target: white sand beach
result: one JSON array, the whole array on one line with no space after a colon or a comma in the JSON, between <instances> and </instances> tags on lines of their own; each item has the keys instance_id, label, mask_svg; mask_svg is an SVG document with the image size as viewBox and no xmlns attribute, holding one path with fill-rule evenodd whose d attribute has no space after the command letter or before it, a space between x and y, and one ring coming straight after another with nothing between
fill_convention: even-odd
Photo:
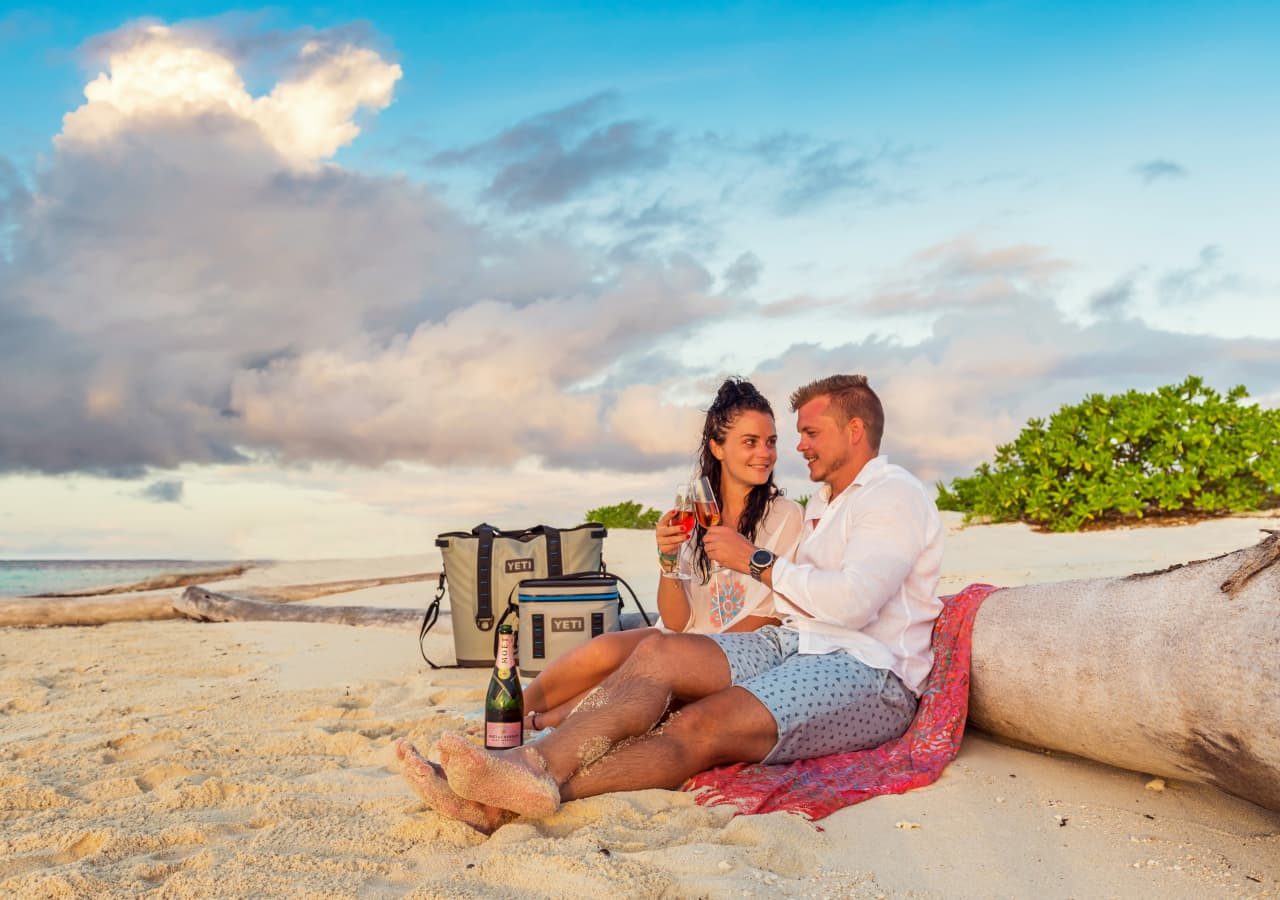
<instances>
[{"instance_id":1,"label":"white sand beach","mask_svg":"<svg viewBox=\"0 0 1280 900\"><path fill-rule=\"evenodd\" d=\"M970 730L958 758L934 786L849 807L814 825L790 814L733 817L726 808L701 808L688 793L653 790L572 802L546 821L519 820L486 837L423 808L395 771L392 742L403 735L422 745L479 715L487 670L430 670L419 656L416 630L266 622L214 624L176 620L0 631L0 897L159 896L569 897L640 896L966 897L971 896L1128 897L1280 896L1280 814L1209 788L1004 744ZM1035 533L1020 525L960 527L959 517L950 513L944 592L975 582L1009 585L1144 571L1249 546L1276 518L1242 517L1178 526L1058 535ZM275 564L209 586L227 592L438 570L438 556ZM649 533L614 532L605 543L609 566L628 579L651 608L657 577ZM416 582L332 594L307 603L424 608L435 582ZM442 631L427 642L433 657L452 659L451 637Z\"/></svg>"}]
</instances>

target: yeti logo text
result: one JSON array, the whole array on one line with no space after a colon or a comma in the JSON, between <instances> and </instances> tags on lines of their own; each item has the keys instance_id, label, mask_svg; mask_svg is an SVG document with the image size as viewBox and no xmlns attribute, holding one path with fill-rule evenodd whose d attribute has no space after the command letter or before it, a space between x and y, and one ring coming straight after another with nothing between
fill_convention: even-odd
<instances>
[{"instance_id":1,"label":"yeti logo text","mask_svg":"<svg viewBox=\"0 0 1280 900\"><path fill-rule=\"evenodd\" d=\"M551 631L554 633L562 633L569 632L580 633L585 631L585 623L582 618L576 617L574 618L552 618L551 623Z\"/></svg>"},{"instance_id":2,"label":"yeti logo text","mask_svg":"<svg viewBox=\"0 0 1280 900\"><path fill-rule=\"evenodd\" d=\"M510 574L524 572L534 572L534 559L513 559L505 562L504 570L506 574Z\"/></svg>"}]
</instances>

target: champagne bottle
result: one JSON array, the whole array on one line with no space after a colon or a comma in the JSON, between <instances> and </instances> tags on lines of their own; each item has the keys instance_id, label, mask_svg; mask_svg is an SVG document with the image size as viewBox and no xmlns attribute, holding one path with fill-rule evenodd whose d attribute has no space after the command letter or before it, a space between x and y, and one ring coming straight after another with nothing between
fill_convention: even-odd
<instances>
[{"instance_id":1,"label":"champagne bottle","mask_svg":"<svg viewBox=\"0 0 1280 900\"><path fill-rule=\"evenodd\" d=\"M485 747L489 749L504 749L520 746L523 742L523 698L522 689L516 669L515 638L511 625L503 624L498 627L498 650L485 701Z\"/></svg>"}]
</instances>

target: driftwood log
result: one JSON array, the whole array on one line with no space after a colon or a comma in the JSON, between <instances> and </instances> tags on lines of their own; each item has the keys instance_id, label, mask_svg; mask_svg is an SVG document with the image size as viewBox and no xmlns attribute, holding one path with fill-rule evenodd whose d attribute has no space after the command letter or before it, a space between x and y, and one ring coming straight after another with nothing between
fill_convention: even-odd
<instances>
[{"instance_id":1,"label":"driftwood log","mask_svg":"<svg viewBox=\"0 0 1280 900\"><path fill-rule=\"evenodd\" d=\"M0 600L0 627L12 626L23 627L99 625L121 621L142 621L178 618L173 608L173 593L169 591L146 594L125 594L85 597L26 597Z\"/></svg>"},{"instance_id":2,"label":"driftwood log","mask_svg":"<svg viewBox=\"0 0 1280 900\"><path fill-rule=\"evenodd\" d=\"M131 584L49 593L11 599L0 599L0 626L36 626L97 625L120 621L142 621L177 618L172 606L171 589L237 577L253 567L246 563L220 569L195 572L165 574Z\"/></svg>"},{"instance_id":3,"label":"driftwood log","mask_svg":"<svg viewBox=\"0 0 1280 900\"><path fill-rule=\"evenodd\" d=\"M174 610L187 618L212 622L249 621L284 621L367 626L398 627L416 626L422 621L424 609L381 608L357 606L302 606L260 601L210 591L197 587L189 587L172 604Z\"/></svg>"},{"instance_id":4,"label":"driftwood log","mask_svg":"<svg viewBox=\"0 0 1280 900\"><path fill-rule=\"evenodd\" d=\"M149 593L121 593L121 589L108 589L91 595L81 592L0 600L0 627L77 626L101 625L113 622L173 619L183 616L176 608L173 590L157 591L152 587L134 586ZM272 601L271 605L296 602L339 593L389 585L433 580L439 576L438 571L405 575L300 585L249 589L241 592L243 597ZM191 576L174 576L189 585ZM154 579L143 584L154 585L160 579ZM227 572L219 577L232 577Z\"/></svg>"},{"instance_id":5,"label":"driftwood log","mask_svg":"<svg viewBox=\"0 0 1280 900\"><path fill-rule=\"evenodd\" d=\"M969 721L987 732L1029 745L1067 752L1139 772L1207 783L1271 809L1280 810L1280 535L1272 532L1257 546L1215 558L1145 574L1024 586L996 592L985 600L974 624Z\"/></svg>"},{"instance_id":6,"label":"driftwood log","mask_svg":"<svg viewBox=\"0 0 1280 900\"><path fill-rule=\"evenodd\" d=\"M33 596L39 598L73 598L155 591L202 584L238 577L254 567L249 564L238 564L228 567L198 572L166 573L133 583L38 594Z\"/></svg>"}]
</instances>

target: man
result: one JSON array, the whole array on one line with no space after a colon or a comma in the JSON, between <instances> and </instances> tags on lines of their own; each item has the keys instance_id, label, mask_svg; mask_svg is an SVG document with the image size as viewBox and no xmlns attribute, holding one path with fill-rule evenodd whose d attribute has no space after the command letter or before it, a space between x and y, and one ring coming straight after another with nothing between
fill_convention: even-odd
<instances>
[{"instance_id":1,"label":"man","mask_svg":"<svg viewBox=\"0 0 1280 900\"><path fill-rule=\"evenodd\" d=\"M510 751L488 752L459 735L445 734L438 744L442 765L434 767L403 741L397 747L407 777L427 802L441 812L488 831L511 813L545 817L567 800L615 791L678 786L691 776L712 767L737 762L779 763L876 746L902 734L914 718L918 693L932 665L930 643L933 624L942 606L935 596L942 555L942 526L934 503L918 480L878 454L884 419L880 401L863 376L836 375L802 387L790 398L811 480L824 485L807 507L804 531L794 561L771 556L728 527L711 527L703 541L710 559L773 587L782 624L751 632L714 635L664 634L648 638L557 730L533 744ZM672 699L686 704L663 722Z\"/></svg>"}]
</instances>

